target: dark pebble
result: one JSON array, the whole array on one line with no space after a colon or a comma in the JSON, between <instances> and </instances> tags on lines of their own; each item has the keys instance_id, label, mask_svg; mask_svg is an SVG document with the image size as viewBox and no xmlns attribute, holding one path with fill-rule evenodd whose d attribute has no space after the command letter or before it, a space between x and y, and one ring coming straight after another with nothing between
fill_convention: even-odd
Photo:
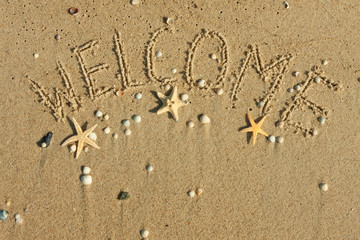
<instances>
[{"instance_id":1,"label":"dark pebble","mask_svg":"<svg viewBox=\"0 0 360 240\"><path fill-rule=\"evenodd\" d=\"M46 134L43 138L43 142L47 143L46 144L46 147L50 146L50 144L53 134L54 133L50 132Z\"/></svg>"},{"instance_id":2,"label":"dark pebble","mask_svg":"<svg viewBox=\"0 0 360 240\"><path fill-rule=\"evenodd\" d=\"M127 192L122 191L122 193L121 191L118 197L119 200L125 200L129 198L130 198L130 194Z\"/></svg>"}]
</instances>

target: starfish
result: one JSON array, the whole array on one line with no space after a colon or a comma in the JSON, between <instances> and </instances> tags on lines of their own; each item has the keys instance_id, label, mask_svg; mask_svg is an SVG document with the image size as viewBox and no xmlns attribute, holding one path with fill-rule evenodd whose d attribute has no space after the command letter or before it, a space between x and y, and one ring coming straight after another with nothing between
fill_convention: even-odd
<instances>
[{"instance_id":1,"label":"starfish","mask_svg":"<svg viewBox=\"0 0 360 240\"><path fill-rule=\"evenodd\" d=\"M263 117L261 121L258 121L260 122L256 124L249 114L247 114L247 116L251 124L251 127L246 128L240 131L243 132L252 132L253 134L253 145L255 145L257 134L259 133L267 137L269 135L266 133L260 128L264 121L266 117L266 116Z\"/></svg>"},{"instance_id":2,"label":"starfish","mask_svg":"<svg viewBox=\"0 0 360 240\"><path fill-rule=\"evenodd\" d=\"M97 124L83 132L82 129L75 119L76 118L72 118L73 122L74 123L77 134L67 139L62 145L63 146L73 142L78 142L77 146L76 159L78 158L82 150L84 143L86 143L94 147L95 148L100 149L100 147L95 143L88 138L88 135L96 128Z\"/></svg>"},{"instance_id":3,"label":"starfish","mask_svg":"<svg viewBox=\"0 0 360 240\"><path fill-rule=\"evenodd\" d=\"M158 115L163 113L166 112L170 112L172 115L175 121L178 122L179 118L178 113L178 108L179 108L188 104L182 101L178 98L177 87L174 87L172 90L171 94L169 96L165 96L165 95L159 92L157 92L157 95L160 99L162 103L162 105L160 109L157 112Z\"/></svg>"}]
</instances>

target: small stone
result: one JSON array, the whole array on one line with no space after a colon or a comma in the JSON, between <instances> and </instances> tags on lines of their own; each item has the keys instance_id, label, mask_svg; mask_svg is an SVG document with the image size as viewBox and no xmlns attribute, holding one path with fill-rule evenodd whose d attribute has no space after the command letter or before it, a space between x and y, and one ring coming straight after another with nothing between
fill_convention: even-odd
<instances>
[{"instance_id":1,"label":"small stone","mask_svg":"<svg viewBox=\"0 0 360 240\"><path fill-rule=\"evenodd\" d=\"M286 90L290 93L292 93L293 92L293 88L289 88Z\"/></svg>"},{"instance_id":2,"label":"small stone","mask_svg":"<svg viewBox=\"0 0 360 240\"><path fill-rule=\"evenodd\" d=\"M194 122L192 121L188 121L187 123L187 127L192 128L194 127Z\"/></svg>"},{"instance_id":3,"label":"small stone","mask_svg":"<svg viewBox=\"0 0 360 240\"><path fill-rule=\"evenodd\" d=\"M126 119L124 119L123 121L122 119L122 123L125 127L129 127L130 125L130 120Z\"/></svg>"},{"instance_id":4,"label":"small stone","mask_svg":"<svg viewBox=\"0 0 360 240\"><path fill-rule=\"evenodd\" d=\"M181 94L181 100L185 102L188 101L189 97L188 94Z\"/></svg>"},{"instance_id":5,"label":"small stone","mask_svg":"<svg viewBox=\"0 0 360 240\"><path fill-rule=\"evenodd\" d=\"M211 120L210 119L207 115L203 114L202 114L200 118L200 122L205 123L210 123Z\"/></svg>"},{"instance_id":6,"label":"small stone","mask_svg":"<svg viewBox=\"0 0 360 240\"><path fill-rule=\"evenodd\" d=\"M166 23L169 25L173 24L174 23L174 19L170 17L166 19Z\"/></svg>"},{"instance_id":7,"label":"small stone","mask_svg":"<svg viewBox=\"0 0 360 240\"><path fill-rule=\"evenodd\" d=\"M118 134L116 133L114 133L113 136L114 139L117 139L118 138Z\"/></svg>"},{"instance_id":8,"label":"small stone","mask_svg":"<svg viewBox=\"0 0 360 240\"><path fill-rule=\"evenodd\" d=\"M105 134L109 134L111 130L110 127L105 127L107 128L103 128L105 129L103 130Z\"/></svg>"},{"instance_id":9,"label":"small stone","mask_svg":"<svg viewBox=\"0 0 360 240\"><path fill-rule=\"evenodd\" d=\"M56 39L54 40L60 40L61 38L62 37L58 34L56 34L54 38Z\"/></svg>"},{"instance_id":10,"label":"small stone","mask_svg":"<svg viewBox=\"0 0 360 240\"><path fill-rule=\"evenodd\" d=\"M149 235L149 231L144 229L140 231L140 233L143 238L147 238Z\"/></svg>"},{"instance_id":11,"label":"small stone","mask_svg":"<svg viewBox=\"0 0 360 240\"><path fill-rule=\"evenodd\" d=\"M195 191L191 190L192 191L188 191L189 198L190 197L192 198L195 197Z\"/></svg>"},{"instance_id":12,"label":"small stone","mask_svg":"<svg viewBox=\"0 0 360 240\"><path fill-rule=\"evenodd\" d=\"M316 83L320 83L321 79L319 76L316 76L314 79L314 80Z\"/></svg>"},{"instance_id":13,"label":"small stone","mask_svg":"<svg viewBox=\"0 0 360 240\"><path fill-rule=\"evenodd\" d=\"M155 55L157 58L161 57L162 55L161 51L157 51Z\"/></svg>"},{"instance_id":14,"label":"small stone","mask_svg":"<svg viewBox=\"0 0 360 240\"><path fill-rule=\"evenodd\" d=\"M174 75L177 71L177 69L173 68L172 70L171 68L171 71Z\"/></svg>"},{"instance_id":15,"label":"small stone","mask_svg":"<svg viewBox=\"0 0 360 240\"><path fill-rule=\"evenodd\" d=\"M33 56L35 59L39 58L39 54L38 53L34 53Z\"/></svg>"},{"instance_id":16,"label":"small stone","mask_svg":"<svg viewBox=\"0 0 360 240\"><path fill-rule=\"evenodd\" d=\"M153 165L152 167L149 163L146 167L146 171L148 172L152 172L154 170Z\"/></svg>"},{"instance_id":17,"label":"small stone","mask_svg":"<svg viewBox=\"0 0 360 240\"><path fill-rule=\"evenodd\" d=\"M100 111L98 109L95 113L95 116L99 118L101 118L103 115L104 114Z\"/></svg>"},{"instance_id":18,"label":"small stone","mask_svg":"<svg viewBox=\"0 0 360 240\"><path fill-rule=\"evenodd\" d=\"M130 198L130 194L128 192L122 191L121 191L118 196L118 199L121 200L128 200L126 199Z\"/></svg>"},{"instance_id":19,"label":"small stone","mask_svg":"<svg viewBox=\"0 0 360 240\"><path fill-rule=\"evenodd\" d=\"M70 153L72 153L76 151L76 145L74 144L72 145L71 145L69 149L70 151Z\"/></svg>"},{"instance_id":20,"label":"small stone","mask_svg":"<svg viewBox=\"0 0 360 240\"><path fill-rule=\"evenodd\" d=\"M294 88L297 92L298 91L301 89L301 85L298 84L294 86Z\"/></svg>"},{"instance_id":21,"label":"small stone","mask_svg":"<svg viewBox=\"0 0 360 240\"><path fill-rule=\"evenodd\" d=\"M268 137L268 140L272 143L274 143L276 139L275 140L275 136L271 135Z\"/></svg>"},{"instance_id":22,"label":"small stone","mask_svg":"<svg viewBox=\"0 0 360 240\"><path fill-rule=\"evenodd\" d=\"M48 132L43 138L43 140L42 147L45 148L49 146L50 146L50 145L52 138L53 134L52 132ZM45 146L43 145L45 142Z\"/></svg>"},{"instance_id":23,"label":"small stone","mask_svg":"<svg viewBox=\"0 0 360 240\"><path fill-rule=\"evenodd\" d=\"M133 5L138 5L140 2L140 0L132 0L129 2Z\"/></svg>"},{"instance_id":24,"label":"small stone","mask_svg":"<svg viewBox=\"0 0 360 240\"><path fill-rule=\"evenodd\" d=\"M217 58L217 56L216 55L212 53L211 55L210 53L210 58L214 60L218 59Z\"/></svg>"},{"instance_id":25,"label":"small stone","mask_svg":"<svg viewBox=\"0 0 360 240\"><path fill-rule=\"evenodd\" d=\"M97 136L95 132L91 132L88 136L89 139L95 141L97 140Z\"/></svg>"},{"instance_id":26,"label":"small stone","mask_svg":"<svg viewBox=\"0 0 360 240\"><path fill-rule=\"evenodd\" d=\"M90 185L92 183L92 179L91 175L89 175L83 174L82 176L81 174L81 179L80 179L83 184L86 185Z\"/></svg>"},{"instance_id":27,"label":"small stone","mask_svg":"<svg viewBox=\"0 0 360 240\"><path fill-rule=\"evenodd\" d=\"M284 138L280 136L276 137L276 142L279 143L283 143L284 142Z\"/></svg>"},{"instance_id":28,"label":"small stone","mask_svg":"<svg viewBox=\"0 0 360 240\"><path fill-rule=\"evenodd\" d=\"M324 60L322 62L323 65L328 65L328 61Z\"/></svg>"},{"instance_id":29,"label":"small stone","mask_svg":"<svg viewBox=\"0 0 360 240\"><path fill-rule=\"evenodd\" d=\"M89 150L89 147L86 146L86 148L85 146L83 150L86 154Z\"/></svg>"},{"instance_id":30,"label":"small stone","mask_svg":"<svg viewBox=\"0 0 360 240\"><path fill-rule=\"evenodd\" d=\"M41 145L42 148L46 148L47 146L45 142L42 142Z\"/></svg>"},{"instance_id":31,"label":"small stone","mask_svg":"<svg viewBox=\"0 0 360 240\"><path fill-rule=\"evenodd\" d=\"M90 167L84 166L82 169L82 173L86 175L90 174L91 170Z\"/></svg>"},{"instance_id":32,"label":"small stone","mask_svg":"<svg viewBox=\"0 0 360 240\"><path fill-rule=\"evenodd\" d=\"M133 115L132 118L135 123L140 123L141 121L141 116L137 115Z\"/></svg>"},{"instance_id":33,"label":"small stone","mask_svg":"<svg viewBox=\"0 0 360 240\"><path fill-rule=\"evenodd\" d=\"M320 124L325 124L325 118L321 116L319 118L318 116L318 120Z\"/></svg>"},{"instance_id":34,"label":"small stone","mask_svg":"<svg viewBox=\"0 0 360 240\"><path fill-rule=\"evenodd\" d=\"M196 195L199 196L203 193L203 189L199 188L198 188L196 192Z\"/></svg>"},{"instance_id":35,"label":"small stone","mask_svg":"<svg viewBox=\"0 0 360 240\"><path fill-rule=\"evenodd\" d=\"M204 81L206 80L201 79L196 82L197 86L201 88L205 87L206 82Z\"/></svg>"},{"instance_id":36,"label":"small stone","mask_svg":"<svg viewBox=\"0 0 360 240\"><path fill-rule=\"evenodd\" d=\"M131 135L131 130L130 129L126 129L124 132L124 134L128 136Z\"/></svg>"},{"instance_id":37,"label":"small stone","mask_svg":"<svg viewBox=\"0 0 360 240\"><path fill-rule=\"evenodd\" d=\"M258 107L263 107L265 103L263 101L259 101L257 104Z\"/></svg>"},{"instance_id":38,"label":"small stone","mask_svg":"<svg viewBox=\"0 0 360 240\"><path fill-rule=\"evenodd\" d=\"M109 120L109 115L107 114L105 115L104 116L104 120Z\"/></svg>"},{"instance_id":39,"label":"small stone","mask_svg":"<svg viewBox=\"0 0 360 240\"><path fill-rule=\"evenodd\" d=\"M4 210L0 210L0 220L2 221L6 221L8 217L8 211Z\"/></svg>"},{"instance_id":40,"label":"small stone","mask_svg":"<svg viewBox=\"0 0 360 240\"><path fill-rule=\"evenodd\" d=\"M140 100L142 98L142 94L140 93L136 93L135 96L136 99Z\"/></svg>"},{"instance_id":41,"label":"small stone","mask_svg":"<svg viewBox=\"0 0 360 240\"><path fill-rule=\"evenodd\" d=\"M225 91L221 88L216 90L217 95L222 95L224 92Z\"/></svg>"},{"instance_id":42,"label":"small stone","mask_svg":"<svg viewBox=\"0 0 360 240\"><path fill-rule=\"evenodd\" d=\"M324 183L320 183L319 186L320 189L325 192L328 191L328 184Z\"/></svg>"},{"instance_id":43,"label":"small stone","mask_svg":"<svg viewBox=\"0 0 360 240\"><path fill-rule=\"evenodd\" d=\"M276 124L277 127L282 128L283 128L285 123L282 121L278 121Z\"/></svg>"}]
</instances>

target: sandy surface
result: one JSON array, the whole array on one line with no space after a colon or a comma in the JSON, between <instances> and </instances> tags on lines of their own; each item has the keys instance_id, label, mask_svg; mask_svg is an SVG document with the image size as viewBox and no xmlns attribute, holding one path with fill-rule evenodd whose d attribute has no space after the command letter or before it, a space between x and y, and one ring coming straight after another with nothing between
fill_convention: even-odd
<instances>
[{"instance_id":1,"label":"sandy surface","mask_svg":"<svg viewBox=\"0 0 360 240\"><path fill-rule=\"evenodd\" d=\"M133 6L127 1L98 1L89 3L73 1L58 1L57 5L40 1L4 1L0 10L0 83L1 141L0 208L9 211L9 218L0 224L0 239L141 239L140 230L145 228L150 232L149 239L358 239L360 232L359 123L360 85L359 3L351 1L289 1L290 9L285 9L282 1L161 1L142 0L138 6ZM80 110L73 110L63 98L64 122L58 122L49 108L39 103L40 98L31 88L30 79L41 85L48 93L54 94L54 87L66 92L59 70L59 64L72 82L77 95L82 97ZM167 93L162 80L166 77L175 79L170 85L178 87L180 93L189 94L191 104L179 109L180 120L176 123L168 113L156 115L160 102L155 92ZM96 124L97 142L101 149L90 148L77 159L61 143L75 132L72 117L85 129ZM275 126L301 90L290 93L286 91L299 82L303 88L306 81L310 84L306 91L306 100L319 107L316 115L306 104L289 113L292 122L299 122L304 131L288 123L282 129ZM256 145L252 145L251 135L238 131L250 124L246 117L247 112L257 121L266 114L262 129L269 134L285 137L283 143L271 143L263 135L258 135ZM282 56L290 57L265 81L266 72L258 73L248 45L258 49L263 67ZM83 70L106 62L108 68L91 74L95 88L109 87L109 95L93 100ZM221 82L225 93L219 97L212 89L200 90L190 82L202 78L213 84L224 67ZM256 100L265 96L282 70L283 75L267 109L256 107ZM99 41L92 57L89 50L83 52L84 63L80 63L76 53L80 46L92 41ZM135 114L142 116L141 124L131 121L131 136L125 136L121 121ZM93 183L89 186L81 185L81 166L90 166ZM54 133L51 145L43 150L38 143L49 130ZM193 42L200 36L203 28L213 35L194 47ZM123 88L124 78L141 82L144 86ZM111 117L108 121L98 119L93 115L97 108ZM323 77L320 85L307 78L307 72ZM203 195L190 198L187 191L203 188ZM208 114L211 124L201 124L198 119L199 114ZM129 192L130 198L123 201L116 199L121 191ZM121 51L116 49L116 29L121 35ZM324 126L317 121L322 112L328 112ZM68 13L69 7L77 7L80 11L75 17ZM318 185L323 182L330 186L327 192L321 191ZM246 69L241 67L250 53L252 59ZM18 212L24 223L16 225L14 216ZM155 170L148 174L144 167L150 163ZM175 22L168 26L163 20L171 16ZM126 59L128 68L121 70L121 59ZM159 49L163 57L149 59ZM237 85L241 84L235 98L230 97ZM133 97L138 91L144 95L140 101ZM185 126L190 119L196 126L191 129ZM318 135L303 134L316 128ZM112 129L108 136L102 130L107 126ZM149 41L159 30L161 34L156 40ZM209 58L210 53L218 55L218 61ZM227 49L227 56L221 54L221 46ZM297 78L291 74L297 70L302 74ZM111 133L119 133L119 138L114 140ZM329 63L325 66L320 62L325 59ZM171 73L172 68L178 69L176 74ZM190 52L194 60L189 64ZM61 39L54 39L58 33Z\"/></svg>"}]
</instances>

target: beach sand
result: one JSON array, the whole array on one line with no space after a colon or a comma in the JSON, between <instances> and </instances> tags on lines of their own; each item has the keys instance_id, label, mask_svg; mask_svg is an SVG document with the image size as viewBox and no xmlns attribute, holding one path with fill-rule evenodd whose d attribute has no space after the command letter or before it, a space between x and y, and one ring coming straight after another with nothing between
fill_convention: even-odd
<instances>
[{"instance_id":1,"label":"beach sand","mask_svg":"<svg viewBox=\"0 0 360 240\"><path fill-rule=\"evenodd\" d=\"M149 239L358 239L360 234L360 180L359 175L360 119L360 52L359 3L352 1L289 1L289 9L285 8L283 1L142 1L136 6L127 1L59 1L55 4L44 1L8 1L1 3L0 53L1 131L0 158L0 209L10 212L8 219L0 224L0 239L141 239L140 230L149 230ZM77 158L62 143L75 133L72 117L85 129L97 124L96 130L98 149L91 147ZM179 109L179 121L175 122L169 113L155 114L161 105L156 91L167 95L165 78L172 78L171 86L177 86L179 93L189 94L189 104ZM253 146L251 134L238 131L249 126L247 112L258 122L266 114L262 128L267 134L284 137L284 143L272 143L259 133ZM51 97L58 115L53 114L50 108L39 102L41 98L34 90L35 84ZM84 186L80 180L82 166L91 167L92 185ZM41 139L49 132L53 132L51 146L41 149ZM131 136L124 135L123 119L130 119ZM211 86L204 90L195 86L198 79L205 79ZM97 109L109 115L109 120L99 119L93 115ZM200 114L206 114L212 120L207 125L199 121ZM201 196L189 197L188 191L203 189ZM130 198L119 201L118 196L121 191L129 192ZM301 90L290 93L286 90L299 83ZM131 118L134 114L141 115L142 121L136 124ZM268 101L260 109L255 103L260 98ZM15 222L14 214L20 214L23 220L20 225ZM328 184L328 191L322 191L318 186L322 183ZM68 14L71 7L79 8L76 15ZM286 122L283 128L275 127L278 120ZM95 46L83 51L81 46L88 43ZM66 88L65 79L72 81L73 87ZM225 91L220 96L215 93L219 86ZM326 118L325 125L318 122L320 115ZM107 125L112 131L107 135L102 131ZM151 173L144 169L150 163L154 169ZM192 119L194 128L187 128L186 123ZM320 84L313 83L316 76L322 77ZM54 88L59 89L59 98L56 102ZM137 92L143 93L140 100L133 98ZM133 79L144 84L136 88ZM166 24L166 18L173 18L174 23ZM101 96L102 87L110 91ZM294 71L300 71L300 77L293 76ZM215 54L217 59L210 59L209 54ZM65 97L73 101L70 107ZM312 137L314 128L319 133ZM162 57L154 56L160 50ZM82 105L77 110L76 101ZM177 68L176 75L170 71Z\"/></svg>"}]
</instances>

